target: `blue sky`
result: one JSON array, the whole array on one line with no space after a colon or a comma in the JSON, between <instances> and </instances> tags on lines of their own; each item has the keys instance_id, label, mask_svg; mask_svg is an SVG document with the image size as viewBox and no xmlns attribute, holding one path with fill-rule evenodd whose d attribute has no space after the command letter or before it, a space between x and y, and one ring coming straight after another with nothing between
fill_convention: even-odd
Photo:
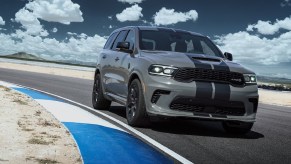
<instances>
[{"instance_id":1,"label":"blue sky","mask_svg":"<svg viewBox=\"0 0 291 164\"><path fill-rule=\"evenodd\" d=\"M215 0L110 0L38 0L31 1L25 0L1 0L0 11L0 55L12 54L19 51L23 51L41 56L41 57L53 60L72 60L95 61L97 56L107 37L114 29L125 26L135 25L162 26L183 29L200 33L209 36L224 51L232 52L235 60L255 70L259 74L272 76L287 77L291 78L291 48L291 1L287 0Z\"/></svg>"}]
</instances>

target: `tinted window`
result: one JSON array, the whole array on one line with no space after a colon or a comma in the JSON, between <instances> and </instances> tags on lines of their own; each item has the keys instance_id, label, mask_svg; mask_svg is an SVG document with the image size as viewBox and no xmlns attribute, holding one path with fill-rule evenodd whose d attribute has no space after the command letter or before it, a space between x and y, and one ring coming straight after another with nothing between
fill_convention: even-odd
<instances>
[{"instance_id":1,"label":"tinted window","mask_svg":"<svg viewBox=\"0 0 291 164\"><path fill-rule=\"evenodd\" d=\"M114 42L112 49L115 50L117 46L117 43L120 42L124 41L124 40L126 36L128 31L121 31L118 35Z\"/></svg>"},{"instance_id":2,"label":"tinted window","mask_svg":"<svg viewBox=\"0 0 291 164\"><path fill-rule=\"evenodd\" d=\"M202 54L214 56L223 57L219 50L218 49L208 38L191 34L191 33L167 30L160 30L156 31L150 30L142 30L140 33L141 37L140 38L140 49L145 50L149 50L156 51L154 50L165 51L170 51L188 53Z\"/></svg>"},{"instance_id":3,"label":"tinted window","mask_svg":"<svg viewBox=\"0 0 291 164\"><path fill-rule=\"evenodd\" d=\"M104 49L110 49L113 42L118 33L116 32L112 34L108 39L104 47Z\"/></svg>"},{"instance_id":4,"label":"tinted window","mask_svg":"<svg viewBox=\"0 0 291 164\"><path fill-rule=\"evenodd\" d=\"M134 45L135 41L135 38L134 31L130 30L125 40L126 41L130 43L130 49L133 50Z\"/></svg>"}]
</instances>

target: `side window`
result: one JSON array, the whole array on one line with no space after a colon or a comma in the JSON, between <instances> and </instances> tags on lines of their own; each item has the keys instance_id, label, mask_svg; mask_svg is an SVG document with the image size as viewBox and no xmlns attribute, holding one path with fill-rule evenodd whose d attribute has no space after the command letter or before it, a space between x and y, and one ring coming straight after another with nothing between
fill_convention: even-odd
<instances>
[{"instance_id":1,"label":"side window","mask_svg":"<svg viewBox=\"0 0 291 164\"><path fill-rule=\"evenodd\" d=\"M118 33L116 32L112 34L108 39L104 47L104 49L110 49L111 46Z\"/></svg>"},{"instance_id":2,"label":"side window","mask_svg":"<svg viewBox=\"0 0 291 164\"><path fill-rule=\"evenodd\" d=\"M124 41L125 38L128 32L129 31L125 30L120 32L115 40L113 45L111 49L115 50L117 46L117 43L120 42Z\"/></svg>"},{"instance_id":3,"label":"side window","mask_svg":"<svg viewBox=\"0 0 291 164\"><path fill-rule=\"evenodd\" d=\"M135 37L134 32L133 30L130 30L125 40L126 41L130 43L130 50L133 50L134 45L135 41Z\"/></svg>"}]
</instances>

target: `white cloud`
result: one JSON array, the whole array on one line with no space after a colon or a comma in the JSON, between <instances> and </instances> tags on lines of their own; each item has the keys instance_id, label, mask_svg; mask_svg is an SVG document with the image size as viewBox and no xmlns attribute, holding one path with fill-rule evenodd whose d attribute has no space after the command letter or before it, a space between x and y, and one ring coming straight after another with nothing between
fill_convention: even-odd
<instances>
[{"instance_id":1,"label":"white cloud","mask_svg":"<svg viewBox=\"0 0 291 164\"><path fill-rule=\"evenodd\" d=\"M71 36L77 36L79 34L71 32L67 32L68 35Z\"/></svg>"},{"instance_id":2,"label":"white cloud","mask_svg":"<svg viewBox=\"0 0 291 164\"><path fill-rule=\"evenodd\" d=\"M79 5L74 3L70 0L33 0L35 1L30 1L26 4L24 8L20 9L15 15L15 19L12 20L19 23L23 26L21 27L25 29L27 34L32 35L48 36L48 32L44 29L39 20L40 19L51 22L58 22L64 24L69 24L72 22L83 22L82 12L80 11L80 7ZM53 32L57 30L58 29L53 29Z\"/></svg>"},{"instance_id":3,"label":"white cloud","mask_svg":"<svg viewBox=\"0 0 291 164\"><path fill-rule=\"evenodd\" d=\"M280 29L291 30L291 16L289 17L287 17L283 20L278 20L278 19L273 23L270 21L264 21L260 20L255 24L248 25L247 30L248 31L254 31L255 28L260 34L267 35L272 35L279 31Z\"/></svg>"},{"instance_id":4,"label":"white cloud","mask_svg":"<svg viewBox=\"0 0 291 164\"><path fill-rule=\"evenodd\" d=\"M33 1L29 1L24 8L20 9L15 15L15 19L12 20L21 24L21 29L16 29L15 32L8 34L0 33L0 55L6 55L22 51L25 52L38 55L51 60L74 60L95 62L99 51L101 50L107 38L98 35L90 36L83 33L79 34L68 32L68 38L62 41L59 41L54 38L48 38L48 32L43 27L40 22L40 19L47 21L60 22L58 23L69 24L72 22L79 22L83 21L82 14L79 9L79 5L71 3L71 0L37 0ZM50 32L57 32L58 28L53 28Z\"/></svg>"},{"instance_id":5,"label":"white cloud","mask_svg":"<svg viewBox=\"0 0 291 164\"><path fill-rule=\"evenodd\" d=\"M110 24L108 28L111 29L114 27L111 25Z\"/></svg>"},{"instance_id":6,"label":"white cloud","mask_svg":"<svg viewBox=\"0 0 291 164\"><path fill-rule=\"evenodd\" d=\"M283 20L276 20L276 23L280 28L288 30L291 30L291 16L290 16L288 17L287 17Z\"/></svg>"},{"instance_id":7,"label":"white cloud","mask_svg":"<svg viewBox=\"0 0 291 164\"><path fill-rule=\"evenodd\" d=\"M81 33L78 37L84 39L86 39L88 37L85 33Z\"/></svg>"},{"instance_id":8,"label":"white cloud","mask_svg":"<svg viewBox=\"0 0 291 164\"><path fill-rule=\"evenodd\" d=\"M1 16L0 17L0 25L5 25L5 22Z\"/></svg>"},{"instance_id":9,"label":"white cloud","mask_svg":"<svg viewBox=\"0 0 291 164\"><path fill-rule=\"evenodd\" d=\"M253 35L245 31L239 31L241 32L227 34L222 36L217 36L216 42L222 50L222 51L229 52L233 53L234 59L238 61L242 61L248 63L253 63L269 65L270 64L277 64L283 62L291 62L291 31L286 32L277 37L269 38L261 37L257 35Z\"/></svg>"},{"instance_id":10,"label":"white cloud","mask_svg":"<svg viewBox=\"0 0 291 164\"><path fill-rule=\"evenodd\" d=\"M183 13L184 12L177 12L173 9L167 9L164 7L163 6L154 16L154 21L156 25L168 25L175 24L179 22L185 22L189 20L191 20L196 21L198 18L198 12L197 14L196 10L191 10L187 12Z\"/></svg>"},{"instance_id":11,"label":"white cloud","mask_svg":"<svg viewBox=\"0 0 291 164\"><path fill-rule=\"evenodd\" d=\"M35 0L28 3L27 3L25 7L33 12L33 13L36 17L46 21L53 22L57 22L65 24L69 24L72 22L83 22L82 12L80 11L80 7L78 4L74 3L70 0Z\"/></svg>"},{"instance_id":12,"label":"white cloud","mask_svg":"<svg viewBox=\"0 0 291 164\"><path fill-rule=\"evenodd\" d=\"M112 16L108 16L108 19L111 20L114 18Z\"/></svg>"},{"instance_id":13,"label":"white cloud","mask_svg":"<svg viewBox=\"0 0 291 164\"><path fill-rule=\"evenodd\" d=\"M132 4L136 3L140 3L145 0L118 0L119 2Z\"/></svg>"},{"instance_id":14,"label":"white cloud","mask_svg":"<svg viewBox=\"0 0 291 164\"><path fill-rule=\"evenodd\" d=\"M58 30L55 26L52 30L53 33L56 33Z\"/></svg>"},{"instance_id":15,"label":"white cloud","mask_svg":"<svg viewBox=\"0 0 291 164\"><path fill-rule=\"evenodd\" d=\"M22 9L20 9L15 15L15 21L21 24L24 29L26 29L26 32L31 35L36 35L47 36L48 34L49 33L45 30L43 28L39 21L35 16L33 13L28 10L24 8Z\"/></svg>"},{"instance_id":16,"label":"white cloud","mask_svg":"<svg viewBox=\"0 0 291 164\"><path fill-rule=\"evenodd\" d=\"M117 20L121 22L130 21L138 21L142 16L143 18L143 14L141 13L142 9L139 5L136 4L132 6L125 9L120 13L116 14L116 16Z\"/></svg>"},{"instance_id":17,"label":"white cloud","mask_svg":"<svg viewBox=\"0 0 291 164\"><path fill-rule=\"evenodd\" d=\"M54 38L45 38L38 36L33 36L26 33L18 29L17 32L12 34L6 34L0 33L0 55L5 55L14 53L22 51L28 53L35 54L48 59L59 60L71 60L88 61L95 62L99 51L102 49L106 41L105 37L102 37L98 35L90 36L85 35L87 34L82 34L74 36L69 37L69 39L65 41L59 41Z\"/></svg>"}]
</instances>

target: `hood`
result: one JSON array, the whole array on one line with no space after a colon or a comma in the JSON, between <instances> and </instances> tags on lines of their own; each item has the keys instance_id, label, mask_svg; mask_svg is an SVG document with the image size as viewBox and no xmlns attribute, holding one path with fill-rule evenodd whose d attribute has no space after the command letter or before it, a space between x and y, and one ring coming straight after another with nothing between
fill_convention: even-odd
<instances>
[{"instance_id":1,"label":"hood","mask_svg":"<svg viewBox=\"0 0 291 164\"><path fill-rule=\"evenodd\" d=\"M246 74L253 74L254 72L245 68L239 64L232 61L230 61L224 58L213 56L201 54L184 53L167 51L141 51L140 54L141 58L143 58L150 61L150 63L154 64L158 64L171 66L178 67L184 67L203 68L207 69L224 70L228 70L232 72L236 72Z\"/></svg>"}]
</instances>

